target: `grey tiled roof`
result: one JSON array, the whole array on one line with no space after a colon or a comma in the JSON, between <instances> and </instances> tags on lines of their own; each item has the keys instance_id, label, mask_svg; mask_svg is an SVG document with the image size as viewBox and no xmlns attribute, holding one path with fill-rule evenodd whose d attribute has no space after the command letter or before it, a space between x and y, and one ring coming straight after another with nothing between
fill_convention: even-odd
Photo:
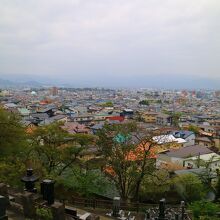
<instances>
[{"instance_id":1,"label":"grey tiled roof","mask_svg":"<svg viewBox=\"0 0 220 220\"><path fill-rule=\"evenodd\" d=\"M181 158L185 158L194 156L198 156L200 155L214 153L213 151L212 151L208 148L204 146L196 145L192 145L194 146L183 147L179 149L175 150L171 150L163 153L164 154L168 155L166 156Z\"/></svg>"}]
</instances>

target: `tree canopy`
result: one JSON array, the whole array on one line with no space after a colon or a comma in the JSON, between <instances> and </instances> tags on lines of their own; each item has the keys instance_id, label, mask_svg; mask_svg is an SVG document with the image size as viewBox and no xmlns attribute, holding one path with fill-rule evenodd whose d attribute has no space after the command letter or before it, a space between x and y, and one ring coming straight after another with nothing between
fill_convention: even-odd
<instances>
[{"instance_id":1,"label":"tree canopy","mask_svg":"<svg viewBox=\"0 0 220 220\"><path fill-rule=\"evenodd\" d=\"M47 173L51 174L55 173L57 175L61 175L68 167L72 166L74 162L77 162L79 154L86 146L94 141L93 136L85 134L76 134L72 135L62 129L60 123L55 123L42 127L38 127L31 135L31 143L32 145L31 158L36 160L45 168Z\"/></svg>"},{"instance_id":2,"label":"tree canopy","mask_svg":"<svg viewBox=\"0 0 220 220\"><path fill-rule=\"evenodd\" d=\"M119 125L105 125L103 129L98 132L98 139L97 143L101 152L104 158L105 162L104 172L115 184L123 200L134 199L138 199L141 184L145 175L151 174L155 168L154 160L150 156L150 150L154 145L149 134L144 136L140 136L139 130L136 124L132 123L127 123Z\"/></svg>"},{"instance_id":3,"label":"tree canopy","mask_svg":"<svg viewBox=\"0 0 220 220\"><path fill-rule=\"evenodd\" d=\"M139 103L139 105L144 105L148 106L150 104L148 100L141 100Z\"/></svg>"},{"instance_id":4,"label":"tree canopy","mask_svg":"<svg viewBox=\"0 0 220 220\"><path fill-rule=\"evenodd\" d=\"M1 152L0 157L4 157L8 156L12 157L16 154L21 152L27 145L25 134L25 131L20 122L20 119L18 115L0 108L0 150Z\"/></svg>"}]
</instances>

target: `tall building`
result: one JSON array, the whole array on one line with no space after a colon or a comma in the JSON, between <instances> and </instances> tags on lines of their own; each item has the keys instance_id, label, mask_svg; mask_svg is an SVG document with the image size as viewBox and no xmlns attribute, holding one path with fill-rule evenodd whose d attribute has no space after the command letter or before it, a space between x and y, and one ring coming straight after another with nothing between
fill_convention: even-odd
<instances>
[{"instance_id":1,"label":"tall building","mask_svg":"<svg viewBox=\"0 0 220 220\"><path fill-rule=\"evenodd\" d=\"M50 90L50 94L53 96L57 96L58 94L58 88L56 87L52 87Z\"/></svg>"}]
</instances>

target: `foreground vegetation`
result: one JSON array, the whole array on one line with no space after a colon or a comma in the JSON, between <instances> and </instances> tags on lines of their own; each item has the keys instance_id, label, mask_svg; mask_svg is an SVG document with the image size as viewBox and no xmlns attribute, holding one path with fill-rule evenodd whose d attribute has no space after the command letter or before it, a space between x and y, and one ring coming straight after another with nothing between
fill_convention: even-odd
<instances>
[{"instance_id":1,"label":"foreground vegetation","mask_svg":"<svg viewBox=\"0 0 220 220\"><path fill-rule=\"evenodd\" d=\"M205 201L207 193L211 191L216 192L216 203L220 195L220 177L215 185L211 184L207 176L202 177L190 174L173 177L170 170L161 169L157 170L155 167L155 161L151 152L155 145L152 139L152 133L145 134L135 123L130 123L118 125L105 125L103 129L98 132L96 136L88 134L70 134L62 129L62 124L56 123L34 129L31 133L27 133L25 129L20 123L20 118L16 115L0 108L0 182L4 182L16 187L23 187L19 177L25 174L26 168L32 167L41 179L46 178L52 178L56 180L56 187L61 192L68 190L73 194L88 197L114 195L120 195L124 201L138 201L155 203L162 197L166 196L170 202L176 202L182 199L188 203L196 219L200 216L212 216L214 213L219 211L219 204ZM91 146L96 147L97 151L98 157L94 158L88 158L84 157ZM64 197L61 199L67 199L64 193L59 193Z\"/></svg>"}]
</instances>

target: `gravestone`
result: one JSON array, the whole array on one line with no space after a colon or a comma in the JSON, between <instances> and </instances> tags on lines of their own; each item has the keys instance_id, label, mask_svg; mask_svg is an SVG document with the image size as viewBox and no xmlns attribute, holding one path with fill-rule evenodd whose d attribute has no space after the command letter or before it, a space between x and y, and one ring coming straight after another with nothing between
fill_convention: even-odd
<instances>
[{"instance_id":1,"label":"gravestone","mask_svg":"<svg viewBox=\"0 0 220 220\"><path fill-rule=\"evenodd\" d=\"M60 220L65 220L65 208L63 204L58 202L56 202L52 204L51 207L51 208L53 219Z\"/></svg>"},{"instance_id":2,"label":"gravestone","mask_svg":"<svg viewBox=\"0 0 220 220\"><path fill-rule=\"evenodd\" d=\"M0 220L8 220L8 218L6 214L6 210L8 203L7 197L6 199L5 197L0 195Z\"/></svg>"},{"instance_id":3,"label":"gravestone","mask_svg":"<svg viewBox=\"0 0 220 220\"><path fill-rule=\"evenodd\" d=\"M183 201L181 201L181 206L180 204L181 208L181 220L184 220L185 216L185 202Z\"/></svg>"},{"instance_id":4,"label":"gravestone","mask_svg":"<svg viewBox=\"0 0 220 220\"><path fill-rule=\"evenodd\" d=\"M35 218L36 216L36 212L35 203L34 194L26 191L26 192L23 193L21 197L22 201L23 211L25 217L28 218Z\"/></svg>"},{"instance_id":5,"label":"gravestone","mask_svg":"<svg viewBox=\"0 0 220 220\"><path fill-rule=\"evenodd\" d=\"M165 199L161 199L159 203L159 213L158 220L165 220L166 219L165 216Z\"/></svg>"},{"instance_id":6,"label":"gravestone","mask_svg":"<svg viewBox=\"0 0 220 220\"><path fill-rule=\"evenodd\" d=\"M8 192L7 185L3 183L0 183L0 195L4 196L7 200L8 202L9 205L9 197Z\"/></svg>"},{"instance_id":7,"label":"gravestone","mask_svg":"<svg viewBox=\"0 0 220 220\"><path fill-rule=\"evenodd\" d=\"M113 212L112 216L114 217L118 217L119 216L120 204L120 197L114 197L113 200Z\"/></svg>"},{"instance_id":8,"label":"gravestone","mask_svg":"<svg viewBox=\"0 0 220 220\"><path fill-rule=\"evenodd\" d=\"M73 217L77 217L77 210L74 208L69 206L65 206L65 213Z\"/></svg>"},{"instance_id":9,"label":"gravestone","mask_svg":"<svg viewBox=\"0 0 220 220\"><path fill-rule=\"evenodd\" d=\"M52 205L54 202L54 182L55 184L54 180L46 179L42 181L41 186L41 194L43 195L43 199L47 201L48 203L48 205Z\"/></svg>"}]
</instances>

